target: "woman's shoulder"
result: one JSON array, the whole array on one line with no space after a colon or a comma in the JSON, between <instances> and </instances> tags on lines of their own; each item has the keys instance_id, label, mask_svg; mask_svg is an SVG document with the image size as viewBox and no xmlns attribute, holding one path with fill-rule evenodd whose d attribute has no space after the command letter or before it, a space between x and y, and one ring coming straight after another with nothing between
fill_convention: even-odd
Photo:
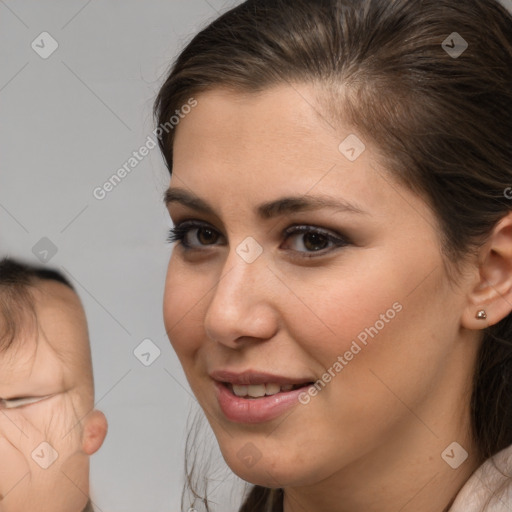
<instances>
[{"instance_id":1,"label":"woman's shoulder","mask_svg":"<svg viewBox=\"0 0 512 512\"><path fill-rule=\"evenodd\" d=\"M474 472L466 483L458 493L452 506L448 512L500 512L510 512L512 503L512 444L487 460Z\"/></svg>"}]
</instances>

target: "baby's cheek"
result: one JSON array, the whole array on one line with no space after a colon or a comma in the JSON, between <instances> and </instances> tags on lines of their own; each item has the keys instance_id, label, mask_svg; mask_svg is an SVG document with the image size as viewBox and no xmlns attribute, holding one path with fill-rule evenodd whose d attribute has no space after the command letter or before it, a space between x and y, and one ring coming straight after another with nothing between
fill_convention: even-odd
<instances>
[{"instance_id":1,"label":"baby's cheek","mask_svg":"<svg viewBox=\"0 0 512 512\"><path fill-rule=\"evenodd\" d=\"M0 495L5 496L13 489L17 482L24 477L28 471L28 462L25 455L16 448L9 440L5 438L3 433L0 430Z\"/></svg>"},{"instance_id":2,"label":"baby's cheek","mask_svg":"<svg viewBox=\"0 0 512 512\"><path fill-rule=\"evenodd\" d=\"M25 420L31 424L33 428L44 436L48 435L49 431L53 429L55 425L58 425L62 420L60 407L56 407L56 398L54 397L32 404L28 405L19 409L19 411Z\"/></svg>"},{"instance_id":3,"label":"baby's cheek","mask_svg":"<svg viewBox=\"0 0 512 512\"><path fill-rule=\"evenodd\" d=\"M22 411L24 417L54 449L58 452L60 457L75 451L80 444L82 427L80 419L77 415L77 408L73 403L72 397L67 393L59 393L53 397L26 407Z\"/></svg>"}]
</instances>

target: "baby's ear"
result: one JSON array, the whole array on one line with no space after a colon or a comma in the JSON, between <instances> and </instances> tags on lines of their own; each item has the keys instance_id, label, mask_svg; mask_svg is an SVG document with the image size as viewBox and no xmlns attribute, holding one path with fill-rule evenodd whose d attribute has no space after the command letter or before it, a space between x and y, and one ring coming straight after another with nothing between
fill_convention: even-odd
<instances>
[{"instance_id":1,"label":"baby's ear","mask_svg":"<svg viewBox=\"0 0 512 512\"><path fill-rule=\"evenodd\" d=\"M82 443L82 450L88 455L94 454L102 445L107 434L108 424L105 415L100 411L94 410L88 414L84 421L84 425Z\"/></svg>"}]
</instances>

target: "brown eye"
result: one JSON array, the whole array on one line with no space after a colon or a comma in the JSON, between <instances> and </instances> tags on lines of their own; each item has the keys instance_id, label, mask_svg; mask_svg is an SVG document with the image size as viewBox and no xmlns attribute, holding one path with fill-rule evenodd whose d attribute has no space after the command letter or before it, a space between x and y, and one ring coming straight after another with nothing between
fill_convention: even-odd
<instances>
[{"instance_id":1,"label":"brown eye","mask_svg":"<svg viewBox=\"0 0 512 512\"><path fill-rule=\"evenodd\" d=\"M179 224L170 230L168 242L172 243L176 242L180 242L185 249L200 249L201 247L218 244L219 239L222 236L214 229L205 224L194 221L187 221Z\"/></svg>"},{"instance_id":2,"label":"brown eye","mask_svg":"<svg viewBox=\"0 0 512 512\"><path fill-rule=\"evenodd\" d=\"M351 242L345 237L329 231L311 226L294 226L285 230L285 236L287 245L286 249L291 250L306 258L314 256L314 253L321 253L317 255L319 256L330 253L332 249L349 246Z\"/></svg>"},{"instance_id":3,"label":"brown eye","mask_svg":"<svg viewBox=\"0 0 512 512\"><path fill-rule=\"evenodd\" d=\"M323 235L316 233L307 233L303 235L303 244L306 249L312 251L316 251L321 250L327 247L330 241Z\"/></svg>"},{"instance_id":4,"label":"brown eye","mask_svg":"<svg viewBox=\"0 0 512 512\"><path fill-rule=\"evenodd\" d=\"M202 227L204 228L198 228L197 231L197 238L202 245L208 245L212 244L216 242L218 238L218 234L213 230L207 227Z\"/></svg>"}]
</instances>

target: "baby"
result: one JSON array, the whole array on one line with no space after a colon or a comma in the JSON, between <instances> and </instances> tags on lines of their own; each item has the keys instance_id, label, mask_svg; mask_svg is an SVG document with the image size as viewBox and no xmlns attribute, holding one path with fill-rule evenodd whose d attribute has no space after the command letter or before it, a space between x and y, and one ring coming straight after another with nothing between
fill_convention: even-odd
<instances>
[{"instance_id":1,"label":"baby","mask_svg":"<svg viewBox=\"0 0 512 512\"><path fill-rule=\"evenodd\" d=\"M89 457L101 447L107 432L107 423L104 414L94 409L94 394L91 355L85 314L79 298L70 283L57 271L36 268L4 258L0 263L0 512L93 512L89 494Z\"/></svg>"}]
</instances>

